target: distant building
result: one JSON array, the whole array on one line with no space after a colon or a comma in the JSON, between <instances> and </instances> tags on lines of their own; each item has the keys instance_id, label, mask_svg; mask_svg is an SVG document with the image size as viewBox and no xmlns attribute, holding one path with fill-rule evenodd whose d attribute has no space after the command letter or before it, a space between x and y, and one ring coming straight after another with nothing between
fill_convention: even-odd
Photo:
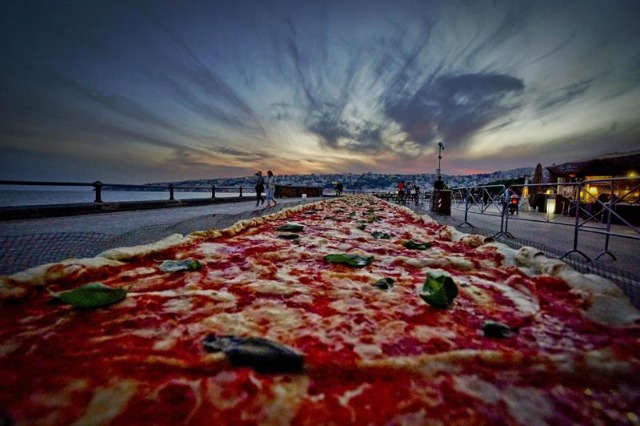
<instances>
[{"instance_id":1,"label":"distant building","mask_svg":"<svg viewBox=\"0 0 640 426\"><path fill-rule=\"evenodd\" d=\"M640 151L620 154L618 153L605 155L586 160L570 162L546 167L550 174L551 182L572 182L597 179L607 179L615 177L627 177L638 174L640 167Z\"/></svg>"},{"instance_id":2,"label":"distant building","mask_svg":"<svg viewBox=\"0 0 640 426\"><path fill-rule=\"evenodd\" d=\"M637 203L640 198L640 193L637 180L629 180L625 179L612 182L611 178L623 178L638 177L640 170L640 151L633 152L608 154L585 160L565 163L546 167L550 175L550 182L558 184L558 193L570 199L575 198L575 186L561 184L588 181L595 181L584 185L586 191L580 194L581 201L592 202L599 197L606 195L624 199L628 203Z\"/></svg>"}]
</instances>

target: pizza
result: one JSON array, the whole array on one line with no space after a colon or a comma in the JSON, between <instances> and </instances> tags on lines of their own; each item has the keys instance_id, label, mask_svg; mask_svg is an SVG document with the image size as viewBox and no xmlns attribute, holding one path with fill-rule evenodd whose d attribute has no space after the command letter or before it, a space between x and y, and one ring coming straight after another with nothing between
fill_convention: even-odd
<instances>
[{"instance_id":1,"label":"pizza","mask_svg":"<svg viewBox=\"0 0 640 426\"><path fill-rule=\"evenodd\" d=\"M616 285L602 277L577 273L564 263L525 246L517 251L482 236L461 233L403 207L369 196L345 196L289 208L270 215L237 222L233 227L172 236L153 244L109 250L92 259L69 259L0 278L0 425L127 425L131 424L178 425L246 424L277 425L371 424L376 425L448 425L638 424L640 412L640 314Z\"/></svg>"}]
</instances>

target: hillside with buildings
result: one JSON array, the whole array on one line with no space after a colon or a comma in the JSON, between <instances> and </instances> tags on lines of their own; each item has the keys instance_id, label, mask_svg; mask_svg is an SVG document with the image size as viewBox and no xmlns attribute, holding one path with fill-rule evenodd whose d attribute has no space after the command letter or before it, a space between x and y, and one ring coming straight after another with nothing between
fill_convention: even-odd
<instances>
[{"instance_id":1,"label":"hillside with buildings","mask_svg":"<svg viewBox=\"0 0 640 426\"><path fill-rule=\"evenodd\" d=\"M336 174L317 174L285 175L275 176L279 185L314 187L333 189L337 182L342 182L345 190L370 191L393 191L399 181L412 182L424 189L430 189L437 178L436 174L387 174L365 173L361 174L347 173L340 173ZM443 179L448 187L472 186L485 184L501 180L515 179L533 175L534 167L529 167L483 174L465 175L443 175ZM176 186L200 186L204 188L217 187L252 187L256 176L245 176L247 177L191 180L178 182L158 182L149 185L164 185L172 183Z\"/></svg>"}]
</instances>

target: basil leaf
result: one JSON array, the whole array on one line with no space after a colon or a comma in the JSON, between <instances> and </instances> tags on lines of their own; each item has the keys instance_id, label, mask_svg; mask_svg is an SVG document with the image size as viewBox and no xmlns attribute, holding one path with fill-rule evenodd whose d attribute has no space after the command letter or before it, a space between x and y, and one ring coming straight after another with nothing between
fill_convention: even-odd
<instances>
[{"instance_id":1,"label":"basil leaf","mask_svg":"<svg viewBox=\"0 0 640 426\"><path fill-rule=\"evenodd\" d=\"M283 225L276 228L277 231L288 232L300 232L304 229L303 225L293 223L289 223L284 225Z\"/></svg>"},{"instance_id":2,"label":"basil leaf","mask_svg":"<svg viewBox=\"0 0 640 426\"><path fill-rule=\"evenodd\" d=\"M366 224L361 224L357 226L357 229L361 230L365 230L366 226Z\"/></svg>"},{"instance_id":3,"label":"basil leaf","mask_svg":"<svg viewBox=\"0 0 640 426\"><path fill-rule=\"evenodd\" d=\"M438 309L446 309L451 305L458 294L458 289L456 284L450 275L443 272L429 272L420 293L420 297L431 306Z\"/></svg>"},{"instance_id":4,"label":"basil leaf","mask_svg":"<svg viewBox=\"0 0 640 426\"><path fill-rule=\"evenodd\" d=\"M191 271L201 270L201 263L197 260L189 258L188 259L178 260L165 260L159 267L160 270L164 272Z\"/></svg>"},{"instance_id":5,"label":"basil leaf","mask_svg":"<svg viewBox=\"0 0 640 426\"><path fill-rule=\"evenodd\" d=\"M273 373L298 372L302 370L304 362L304 356L300 353L282 344L260 337L241 337L225 335L225 336L208 335L203 341L203 345L208 352L223 352L229 361L234 366L251 368L262 373Z\"/></svg>"},{"instance_id":6,"label":"basil leaf","mask_svg":"<svg viewBox=\"0 0 640 426\"><path fill-rule=\"evenodd\" d=\"M373 215L372 216L368 216L366 220L367 220L368 223L372 223L380 220L377 216Z\"/></svg>"},{"instance_id":7,"label":"basil leaf","mask_svg":"<svg viewBox=\"0 0 640 426\"><path fill-rule=\"evenodd\" d=\"M388 233L384 233L380 231L373 231L372 234L376 239L390 239L390 235Z\"/></svg>"},{"instance_id":8,"label":"basil leaf","mask_svg":"<svg viewBox=\"0 0 640 426\"><path fill-rule=\"evenodd\" d=\"M425 250L431 247L431 244L426 242L424 243L415 242L413 239L403 242L403 246L409 249L418 250Z\"/></svg>"},{"instance_id":9,"label":"basil leaf","mask_svg":"<svg viewBox=\"0 0 640 426\"><path fill-rule=\"evenodd\" d=\"M299 235L295 233L284 233L282 234L278 234L277 237L282 239L289 240L294 240L299 239Z\"/></svg>"},{"instance_id":10,"label":"basil leaf","mask_svg":"<svg viewBox=\"0 0 640 426\"><path fill-rule=\"evenodd\" d=\"M77 288L73 290L52 294L56 299L64 303L69 304L78 309L91 309L109 305L116 303L126 298L127 290L123 289L118 289L107 286L99 282L93 282Z\"/></svg>"},{"instance_id":11,"label":"basil leaf","mask_svg":"<svg viewBox=\"0 0 640 426\"><path fill-rule=\"evenodd\" d=\"M356 212L352 212L347 215L349 218L352 218L356 216Z\"/></svg>"},{"instance_id":12,"label":"basil leaf","mask_svg":"<svg viewBox=\"0 0 640 426\"><path fill-rule=\"evenodd\" d=\"M483 325L483 332L485 337L496 338L507 338L512 337L520 331L516 328L509 327L508 325L499 322L489 321L485 321Z\"/></svg>"},{"instance_id":13,"label":"basil leaf","mask_svg":"<svg viewBox=\"0 0 640 426\"><path fill-rule=\"evenodd\" d=\"M372 263L375 257L371 256L365 257L355 254L331 254L324 257L324 260L332 263L343 264L354 267L363 267L368 265Z\"/></svg>"},{"instance_id":14,"label":"basil leaf","mask_svg":"<svg viewBox=\"0 0 640 426\"><path fill-rule=\"evenodd\" d=\"M378 288L383 290L387 290L393 288L394 282L395 281L391 278L386 277L388 278L383 278L375 282L373 285L374 286Z\"/></svg>"}]
</instances>

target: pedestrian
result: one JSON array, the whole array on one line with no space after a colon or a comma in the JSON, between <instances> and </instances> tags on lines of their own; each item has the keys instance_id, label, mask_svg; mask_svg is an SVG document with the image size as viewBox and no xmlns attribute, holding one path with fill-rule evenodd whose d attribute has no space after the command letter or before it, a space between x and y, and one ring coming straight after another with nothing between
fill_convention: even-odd
<instances>
[{"instance_id":1,"label":"pedestrian","mask_svg":"<svg viewBox=\"0 0 640 426\"><path fill-rule=\"evenodd\" d=\"M418 185L416 184L414 184L413 191L414 201L417 207L418 204L419 206L420 198L420 189Z\"/></svg>"},{"instance_id":2,"label":"pedestrian","mask_svg":"<svg viewBox=\"0 0 640 426\"><path fill-rule=\"evenodd\" d=\"M442 190L446 188L446 186L441 176L438 176L433 186L435 191L436 189L437 191Z\"/></svg>"},{"instance_id":3,"label":"pedestrian","mask_svg":"<svg viewBox=\"0 0 640 426\"><path fill-rule=\"evenodd\" d=\"M520 198L518 194L514 191L510 189L509 204L509 213L518 215L519 213L519 204Z\"/></svg>"},{"instance_id":4,"label":"pedestrian","mask_svg":"<svg viewBox=\"0 0 640 426\"><path fill-rule=\"evenodd\" d=\"M401 180L397 185L397 189L398 203L404 203L405 189L405 184L404 180Z\"/></svg>"},{"instance_id":5,"label":"pedestrian","mask_svg":"<svg viewBox=\"0 0 640 426\"><path fill-rule=\"evenodd\" d=\"M267 207L271 207L272 200L274 206L278 204L274 197L275 193L275 178L272 171L268 169L267 173L266 184L266 193Z\"/></svg>"},{"instance_id":6,"label":"pedestrian","mask_svg":"<svg viewBox=\"0 0 640 426\"><path fill-rule=\"evenodd\" d=\"M260 204L264 204L265 200L265 196L261 196L265 189L265 183L264 178L261 171L259 171L254 175L257 176L257 180L255 185L256 199L256 207Z\"/></svg>"}]
</instances>

